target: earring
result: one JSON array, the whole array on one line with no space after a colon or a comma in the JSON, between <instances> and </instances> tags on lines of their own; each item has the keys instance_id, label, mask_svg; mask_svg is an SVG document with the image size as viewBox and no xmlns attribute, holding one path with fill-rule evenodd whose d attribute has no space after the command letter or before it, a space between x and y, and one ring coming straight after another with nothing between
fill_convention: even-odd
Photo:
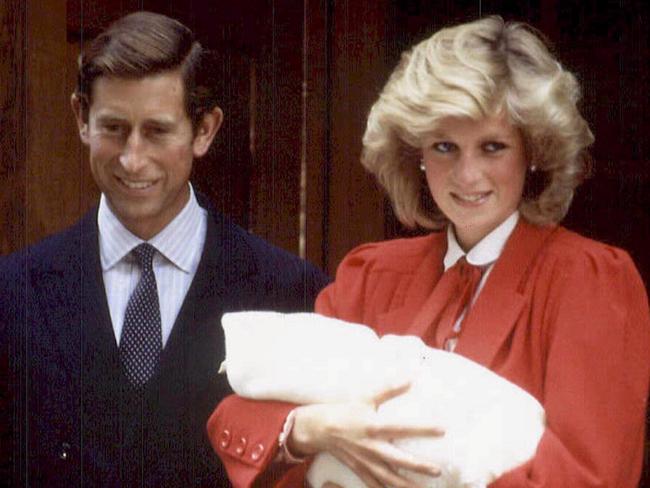
<instances>
[{"instance_id":1,"label":"earring","mask_svg":"<svg viewBox=\"0 0 650 488\"><path fill-rule=\"evenodd\" d=\"M529 167L529 170L531 173L535 173L537 170L537 166L534 164L533 164Z\"/></svg>"},{"instance_id":2,"label":"earring","mask_svg":"<svg viewBox=\"0 0 650 488\"><path fill-rule=\"evenodd\" d=\"M420 161L419 169L423 172L427 171L426 170L425 166L424 161L422 158Z\"/></svg>"}]
</instances>

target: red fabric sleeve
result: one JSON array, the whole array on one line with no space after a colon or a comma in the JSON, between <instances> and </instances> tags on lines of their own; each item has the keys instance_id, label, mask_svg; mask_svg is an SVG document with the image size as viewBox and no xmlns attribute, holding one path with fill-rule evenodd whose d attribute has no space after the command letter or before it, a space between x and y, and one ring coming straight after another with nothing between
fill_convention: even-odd
<instances>
[{"instance_id":1,"label":"red fabric sleeve","mask_svg":"<svg viewBox=\"0 0 650 488\"><path fill-rule=\"evenodd\" d=\"M268 469L277 454L278 446L278 438L286 418L295 405L282 402L262 401L251 400L231 394L219 404L208 421L207 430L213 448L223 463L234 488L244 488L252 486L254 482L260 483L262 472L268 481L264 481L264 486L272 486L271 478L277 479L291 466L281 465L274 471Z\"/></svg>"},{"instance_id":2,"label":"red fabric sleeve","mask_svg":"<svg viewBox=\"0 0 650 488\"><path fill-rule=\"evenodd\" d=\"M224 465L234 488L247 488L253 486L268 487L272 486L289 488L301 486L307 464L295 465L273 464L278 448L278 438L288 414L296 405L280 402L250 400L236 395L231 395L221 401L211 416L207 425L208 433L212 446ZM316 309L321 314L332 316L337 315L332 304L328 306L330 293L334 292L334 286L331 284L322 291L317 300ZM352 269L346 272L345 282L362 278L362 274Z\"/></svg>"},{"instance_id":3,"label":"red fabric sleeve","mask_svg":"<svg viewBox=\"0 0 650 488\"><path fill-rule=\"evenodd\" d=\"M327 316L351 322L374 326L374 319L379 311L387 310L400 282L389 271L381 270L381 279L377 278L376 260L386 256L386 245L371 243L362 245L354 249L347 254L337 269L335 280L320 292L315 302L315 312Z\"/></svg>"},{"instance_id":4,"label":"red fabric sleeve","mask_svg":"<svg viewBox=\"0 0 650 488\"><path fill-rule=\"evenodd\" d=\"M562 270L549 278L550 290L544 313L548 344L543 404L547 414L547 428L533 459L492 483L489 488L567 487L578 488L636 488L642 464L645 418L650 372L650 324L647 297L640 277L626 253L603 246L557 268Z\"/></svg>"}]
</instances>

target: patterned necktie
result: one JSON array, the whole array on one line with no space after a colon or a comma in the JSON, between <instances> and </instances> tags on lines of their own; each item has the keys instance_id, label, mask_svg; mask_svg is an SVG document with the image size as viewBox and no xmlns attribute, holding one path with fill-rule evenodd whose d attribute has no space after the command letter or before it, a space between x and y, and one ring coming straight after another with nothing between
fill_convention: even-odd
<instances>
[{"instance_id":1,"label":"patterned necktie","mask_svg":"<svg viewBox=\"0 0 650 488\"><path fill-rule=\"evenodd\" d=\"M142 387L155 373L162 349L162 337L160 311L156 281L152 265L153 257L156 252L155 248L149 244L143 243L133 249L132 253L138 260L141 270L141 277L127 305L119 350L120 356L126 377L135 387Z\"/></svg>"},{"instance_id":2,"label":"patterned necktie","mask_svg":"<svg viewBox=\"0 0 650 488\"><path fill-rule=\"evenodd\" d=\"M434 291L434 297L438 303L433 316L432 325L428 332L428 339L424 338L426 342L437 347L450 351L454 350L467 314L459 322L459 317L469 306L478 286L482 276L482 268L468 263L463 256L457 261L455 265L446 271L441 278Z\"/></svg>"}]
</instances>

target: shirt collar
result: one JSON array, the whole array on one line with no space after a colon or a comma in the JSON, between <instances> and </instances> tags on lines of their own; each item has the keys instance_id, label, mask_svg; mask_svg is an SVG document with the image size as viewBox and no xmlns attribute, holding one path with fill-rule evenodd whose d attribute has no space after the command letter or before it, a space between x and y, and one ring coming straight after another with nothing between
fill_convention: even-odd
<instances>
[{"instance_id":1,"label":"shirt collar","mask_svg":"<svg viewBox=\"0 0 650 488\"><path fill-rule=\"evenodd\" d=\"M147 242L154 246L164 257L184 272L189 273L196 253L201 251L191 243L200 239L199 231L200 227L199 223L204 211L198 204L191 183L190 186L190 198L179 214L162 230ZM132 233L121 223L108 204L106 197L101 194L98 215L100 258L103 271L109 270L128 255L132 249L144 241ZM180 240L178 236L184 236Z\"/></svg>"},{"instance_id":2,"label":"shirt collar","mask_svg":"<svg viewBox=\"0 0 650 488\"><path fill-rule=\"evenodd\" d=\"M458 243L452 225L447 226L447 251L444 258L444 267L445 271L451 267L461 258L465 256L468 263L477 266L486 266L495 262L499 257L508 239L516 226L519 219L519 212L515 211L497 227L476 244L469 252L465 253Z\"/></svg>"}]
</instances>

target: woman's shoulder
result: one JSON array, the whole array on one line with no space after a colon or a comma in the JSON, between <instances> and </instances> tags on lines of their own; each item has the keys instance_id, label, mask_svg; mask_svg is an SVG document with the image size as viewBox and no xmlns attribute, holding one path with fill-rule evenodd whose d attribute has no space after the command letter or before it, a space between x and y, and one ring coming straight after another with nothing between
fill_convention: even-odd
<instances>
[{"instance_id":1,"label":"woman's shoulder","mask_svg":"<svg viewBox=\"0 0 650 488\"><path fill-rule=\"evenodd\" d=\"M373 272L384 271L390 271L402 273L409 273L418 268L422 260L432 249L446 245L446 234L442 232L434 232L424 236L401 238L362 244L353 249L346 255L341 263L340 268L364 268Z\"/></svg>"},{"instance_id":2,"label":"woman's shoulder","mask_svg":"<svg viewBox=\"0 0 650 488\"><path fill-rule=\"evenodd\" d=\"M393 301L398 289L404 289L419 269L427 265L427 260L438 252L443 253L447 235L443 232L420 237L402 238L364 244L352 249L344 258L337 268L335 281L322 291L316 302L316 311L323 314L365 324L374 324L378 313L385 311Z\"/></svg>"},{"instance_id":3,"label":"woman's shoulder","mask_svg":"<svg viewBox=\"0 0 650 488\"><path fill-rule=\"evenodd\" d=\"M546 247L547 255L556 259L562 264L566 265L571 263L588 265L592 267L609 266L629 267L636 269L629 254L623 249L613 245L587 237L559 225L548 242Z\"/></svg>"},{"instance_id":4,"label":"woman's shoulder","mask_svg":"<svg viewBox=\"0 0 650 488\"><path fill-rule=\"evenodd\" d=\"M626 294L632 293L641 297L646 297L645 287L639 272L628 252L616 246L587 237L559 225L550 234L538 257L536 265L540 276L544 276L544 280L553 284L555 289L562 288L562 283L576 291L574 287L579 287L583 291L599 289L608 289L611 293Z\"/></svg>"}]
</instances>

